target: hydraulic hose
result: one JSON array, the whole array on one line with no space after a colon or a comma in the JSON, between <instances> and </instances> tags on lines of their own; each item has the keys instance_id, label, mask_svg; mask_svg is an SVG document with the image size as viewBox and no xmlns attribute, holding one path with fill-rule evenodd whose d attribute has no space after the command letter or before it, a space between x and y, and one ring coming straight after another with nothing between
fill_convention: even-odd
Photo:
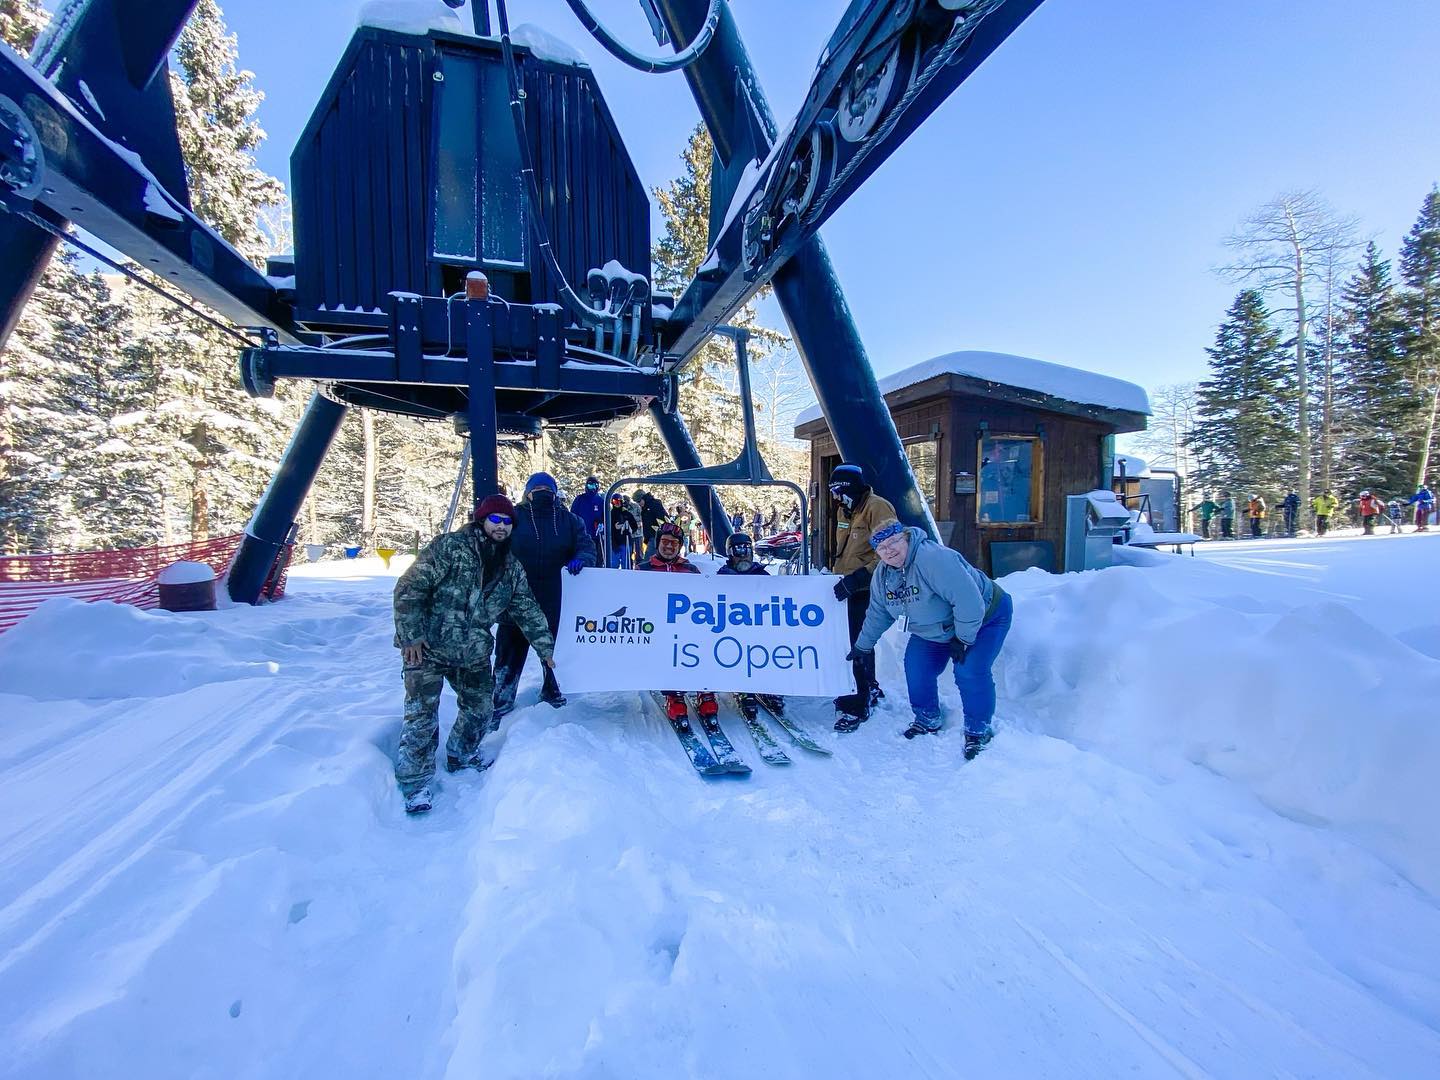
<instances>
[{"instance_id":1,"label":"hydraulic hose","mask_svg":"<svg viewBox=\"0 0 1440 1080\"><path fill-rule=\"evenodd\" d=\"M568 5L587 31L614 57L632 68L648 73L667 73L683 69L698 59L712 40L719 21L721 0L710 0L707 16L698 34L689 46L672 56L664 57L651 57L635 52L612 34L591 13L584 0L567 0Z\"/></svg>"},{"instance_id":2,"label":"hydraulic hose","mask_svg":"<svg viewBox=\"0 0 1440 1080\"><path fill-rule=\"evenodd\" d=\"M521 174L524 180L531 213L532 225L542 257L548 270L558 283L560 298L586 327L595 327L614 322L614 316L605 308L594 308L575 292L565 275L553 250L549 233L543 217L543 202L539 188L525 122L524 103L518 80L518 70L511 41L505 0L496 0L500 39L505 65L512 118L522 162Z\"/></svg>"}]
</instances>

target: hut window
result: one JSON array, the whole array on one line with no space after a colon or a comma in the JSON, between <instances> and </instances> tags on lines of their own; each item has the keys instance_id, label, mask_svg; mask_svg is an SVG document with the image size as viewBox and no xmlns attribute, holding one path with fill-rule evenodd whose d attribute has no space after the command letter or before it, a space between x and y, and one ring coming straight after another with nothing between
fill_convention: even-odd
<instances>
[{"instance_id":1,"label":"hut window","mask_svg":"<svg viewBox=\"0 0 1440 1080\"><path fill-rule=\"evenodd\" d=\"M938 516L937 500L938 488L938 444L932 438L905 442L904 447L919 490L924 496L932 514Z\"/></svg>"},{"instance_id":2,"label":"hut window","mask_svg":"<svg viewBox=\"0 0 1440 1080\"><path fill-rule=\"evenodd\" d=\"M981 525L1008 525L1037 523L1040 519L1040 480L1043 461L1043 445L1038 437L1005 435L980 438L979 443L977 519Z\"/></svg>"}]
</instances>

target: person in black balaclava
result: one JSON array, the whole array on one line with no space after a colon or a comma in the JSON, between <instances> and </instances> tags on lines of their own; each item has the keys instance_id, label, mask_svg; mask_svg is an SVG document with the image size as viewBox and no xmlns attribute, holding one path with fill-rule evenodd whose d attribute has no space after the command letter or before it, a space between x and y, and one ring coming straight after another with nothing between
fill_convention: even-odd
<instances>
[{"instance_id":1,"label":"person in black balaclava","mask_svg":"<svg viewBox=\"0 0 1440 1080\"><path fill-rule=\"evenodd\" d=\"M851 643L853 647L863 624L870 598L869 587L871 575L879 560L870 542L871 535L878 526L897 517L894 507L869 487L860 466L846 463L833 470L828 489L839 508L836 517L836 553L832 569L839 577L833 589L837 598L846 601ZM835 699L836 715L835 730L844 733L856 730L883 696L876 679L874 654L863 654L852 662L858 692Z\"/></svg>"},{"instance_id":2,"label":"person in black balaclava","mask_svg":"<svg viewBox=\"0 0 1440 1080\"><path fill-rule=\"evenodd\" d=\"M517 507L515 529L510 538L511 550L524 569L534 595L554 635L558 627L561 603L561 570L577 575L584 567L596 565L596 551L584 522L558 502L556 480L546 472L534 473L526 483L525 500ZM502 619L497 627L493 724L515 707L516 689L530 649L528 640L513 623ZM557 708L567 703L550 668L544 670L541 700Z\"/></svg>"}]
</instances>

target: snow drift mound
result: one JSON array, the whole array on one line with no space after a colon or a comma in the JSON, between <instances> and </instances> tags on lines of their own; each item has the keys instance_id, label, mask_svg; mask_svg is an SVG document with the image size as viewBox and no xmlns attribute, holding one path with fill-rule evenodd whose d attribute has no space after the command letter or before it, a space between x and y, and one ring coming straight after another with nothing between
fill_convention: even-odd
<instances>
[{"instance_id":1,"label":"snow drift mound","mask_svg":"<svg viewBox=\"0 0 1440 1080\"><path fill-rule=\"evenodd\" d=\"M1422 703L1440 700L1440 666L1338 602L1287 603L1275 596L1244 590L1233 570L1187 559L1151 555L1144 564L1056 578L1034 570L1005 579L1018 604L1014 627L997 666L1002 719L1017 727L1056 736L1161 777L1193 762L1244 785L1276 812L1304 822L1339 826L1430 892L1440 892L1440 847L1432 843L1433 823L1440 815L1440 728Z\"/></svg>"}]
</instances>

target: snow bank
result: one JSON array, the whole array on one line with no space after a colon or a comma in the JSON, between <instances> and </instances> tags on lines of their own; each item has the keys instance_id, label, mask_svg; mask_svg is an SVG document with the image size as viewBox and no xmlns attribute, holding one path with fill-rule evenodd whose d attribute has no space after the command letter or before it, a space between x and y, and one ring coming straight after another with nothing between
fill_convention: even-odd
<instances>
[{"instance_id":1,"label":"snow bank","mask_svg":"<svg viewBox=\"0 0 1440 1080\"><path fill-rule=\"evenodd\" d=\"M272 675L278 668L265 649L238 630L232 611L175 613L143 610L106 601L91 603L57 597L42 604L16 628L0 636L0 691L45 701L144 698L173 694L204 684Z\"/></svg>"},{"instance_id":2,"label":"snow bank","mask_svg":"<svg viewBox=\"0 0 1440 1080\"><path fill-rule=\"evenodd\" d=\"M1021 387L1074 403L1149 414L1150 408L1146 391L1137 385L1105 375L1035 359L987 351L961 351L947 354L913 365L879 380L879 389L884 394L920 383L941 374L957 374L997 384ZM822 413L817 404L799 413L795 420L796 427L821 417Z\"/></svg>"},{"instance_id":3,"label":"snow bank","mask_svg":"<svg viewBox=\"0 0 1440 1080\"><path fill-rule=\"evenodd\" d=\"M1433 843L1433 823L1440 819L1440 727L1431 711L1409 703L1440 700L1440 663L1413 650L1339 598L1295 596L1293 583L1257 584L1203 560L1116 548L1121 564L1105 571L1052 577L1035 570L1007 577L1004 585L1018 597L1015 624L999 666L1007 711L1017 725L1069 741L1166 776L1194 763L1242 784L1275 811L1299 821L1339 828L1380 854L1421 887L1440 893L1440 846Z\"/></svg>"}]
</instances>

